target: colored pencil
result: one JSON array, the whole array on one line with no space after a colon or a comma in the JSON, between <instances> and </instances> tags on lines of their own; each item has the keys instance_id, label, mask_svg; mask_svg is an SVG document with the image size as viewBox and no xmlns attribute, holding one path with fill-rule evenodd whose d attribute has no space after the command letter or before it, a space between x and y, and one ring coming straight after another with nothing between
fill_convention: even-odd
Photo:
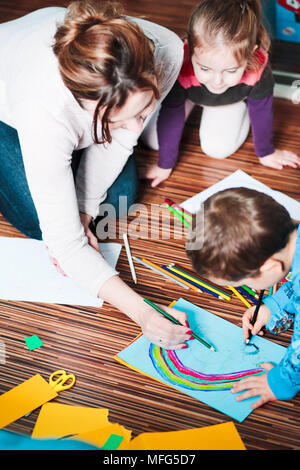
<instances>
[{"instance_id":1,"label":"colored pencil","mask_svg":"<svg viewBox=\"0 0 300 470\"><path fill-rule=\"evenodd\" d=\"M269 289L268 294L268 296L272 296L273 292L273 287L272 285Z\"/></svg>"},{"instance_id":2,"label":"colored pencil","mask_svg":"<svg viewBox=\"0 0 300 470\"><path fill-rule=\"evenodd\" d=\"M182 211L184 215L189 216L190 220L192 220L194 216L194 214L193 214L177 204L174 202L170 200L172 199L165 198L165 203L172 207L177 208L175 209Z\"/></svg>"},{"instance_id":3,"label":"colored pencil","mask_svg":"<svg viewBox=\"0 0 300 470\"><path fill-rule=\"evenodd\" d=\"M130 248L128 238L126 233L124 233L123 236L124 243L128 260L131 272L132 277L135 284L137 284L137 279L135 270L133 262Z\"/></svg>"},{"instance_id":4,"label":"colored pencil","mask_svg":"<svg viewBox=\"0 0 300 470\"><path fill-rule=\"evenodd\" d=\"M227 287L231 290L232 290L233 293L245 304L248 308L251 307L251 304L237 291L234 287L230 286Z\"/></svg>"},{"instance_id":5,"label":"colored pencil","mask_svg":"<svg viewBox=\"0 0 300 470\"><path fill-rule=\"evenodd\" d=\"M182 216L187 218L187 219L191 220L193 219L193 215L187 211L177 204L170 200L166 198L165 199L166 204L172 207L176 210L181 213Z\"/></svg>"},{"instance_id":6,"label":"colored pencil","mask_svg":"<svg viewBox=\"0 0 300 470\"><path fill-rule=\"evenodd\" d=\"M251 289L247 286L243 285L244 286L240 286L241 288L245 290L256 299L258 300L259 296L255 291Z\"/></svg>"},{"instance_id":7,"label":"colored pencil","mask_svg":"<svg viewBox=\"0 0 300 470\"><path fill-rule=\"evenodd\" d=\"M175 273L183 275L183 276L199 285L199 286L204 287L209 290L217 294L226 300L230 300L230 295L219 289L215 287L210 285L210 284L195 277L187 273L181 269L171 265L167 267Z\"/></svg>"},{"instance_id":8,"label":"colored pencil","mask_svg":"<svg viewBox=\"0 0 300 470\"><path fill-rule=\"evenodd\" d=\"M166 318L169 319L172 323L180 325L182 324L175 318L162 309L151 301L144 297L144 301L153 308L160 313ZM201 343L209 349L216 352L215 348L208 343L202 338L198 335L192 331L191 335Z\"/></svg>"},{"instance_id":9,"label":"colored pencil","mask_svg":"<svg viewBox=\"0 0 300 470\"><path fill-rule=\"evenodd\" d=\"M216 298L219 299L224 300L223 297L222 297L216 293L211 291L212 290L207 289L203 286L201 286L200 292L205 292L210 294ZM197 284L194 282L179 274L176 274L176 276L180 279L181 279L198 288L199 288L199 284ZM163 269L170 273L173 273L168 266L161 266Z\"/></svg>"},{"instance_id":10,"label":"colored pencil","mask_svg":"<svg viewBox=\"0 0 300 470\"><path fill-rule=\"evenodd\" d=\"M260 292L258 302L255 309L254 314L252 318L251 323L253 325L255 324L260 307L262 303L264 292L264 290L260 290L262 291ZM250 329L249 331L248 340L247 338L246 343L247 345L250 341L252 337L252 333Z\"/></svg>"},{"instance_id":11,"label":"colored pencil","mask_svg":"<svg viewBox=\"0 0 300 470\"><path fill-rule=\"evenodd\" d=\"M199 292L201 292L200 288L198 288L196 287L184 280L180 280L174 273L169 273L168 275L181 282L189 287L193 290ZM165 273L165 271L159 266L143 258L142 260L150 266L151 266L156 269L162 273Z\"/></svg>"},{"instance_id":12,"label":"colored pencil","mask_svg":"<svg viewBox=\"0 0 300 470\"><path fill-rule=\"evenodd\" d=\"M240 293L242 295L252 302L252 303L257 304L257 300L254 297L241 287L238 287L236 288Z\"/></svg>"},{"instance_id":13,"label":"colored pencil","mask_svg":"<svg viewBox=\"0 0 300 470\"><path fill-rule=\"evenodd\" d=\"M177 211L169 205L167 205L168 209L180 220L183 224L189 228L190 228L190 224L180 215L178 211Z\"/></svg>"},{"instance_id":14,"label":"colored pencil","mask_svg":"<svg viewBox=\"0 0 300 470\"><path fill-rule=\"evenodd\" d=\"M171 281L179 285L185 289L188 290L190 289L190 286L187 286L185 283L181 282L173 277L172 277L148 264L137 257L132 258L139 263L150 269L155 272L161 275Z\"/></svg>"}]
</instances>

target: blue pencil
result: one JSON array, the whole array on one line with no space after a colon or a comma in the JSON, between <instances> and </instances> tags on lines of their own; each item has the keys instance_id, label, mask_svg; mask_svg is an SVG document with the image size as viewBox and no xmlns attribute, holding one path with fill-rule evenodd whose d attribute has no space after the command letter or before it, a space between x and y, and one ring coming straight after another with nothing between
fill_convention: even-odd
<instances>
[{"instance_id":1,"label":"blue pencil","mask_svg":"<svg viewBox=\"0 0 300 470\"><path fill-rule=\"evenodd\" d=\"M199 284L197 284L188 279L183 276L182 276L177 273L176 272L176 276L197 287L200 288L201 291L206 292L210 294L219 299L222 299L222 297L213 292L208 289L204 288L203 286L199 286ZM174 272L165 266L161 266L161 268L170 273L174 274Z\"/></svg>"},{"instance_id":2,"label":"blue pencil","mask_svg":"<svg viewBox=\"0 0 300 470\"><path fill-rule=\"evenodd\" d=\"M257 300L241 287L236 287L236 288L243 296L248 298L252 303L257 304Z\"/></svg>"}]
</instances>

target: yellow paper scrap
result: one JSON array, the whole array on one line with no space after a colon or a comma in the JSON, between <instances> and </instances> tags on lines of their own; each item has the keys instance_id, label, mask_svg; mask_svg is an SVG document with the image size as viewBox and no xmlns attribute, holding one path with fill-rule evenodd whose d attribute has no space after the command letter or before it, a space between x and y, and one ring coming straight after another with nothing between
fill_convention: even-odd
<instances>
[{"instance_id":1,"label":"yellow paper scrap","mask_svg":"<svg viewBox=\"0 0 300 470\"><path fill-rule=\"evenodd\" d=\"M246 450L244 445L233 422L229 422L211 426L180 431L153 433L142 433L127 444L123 441L117 450Z\"/></svg>"},{"instance_id":2,"label":"yellow paper scrap","mask_svg":"<svg viewBox=\"0 0 300 470\"><path fill-rule=\"evenodd\" d=\"M32 435L33 438L59 438L71 435L83 433L96 429L102 428L110 425L108 418L108 409L100 409L87 407L73 406L55 403L47 403L42 407L35 425Z\"/></svg>"},{"instance_id":3,"label":"yellow paper scrap","mask_svg":"<svg viewBox=\"0 0 300 470\"><path fill-rule=\"evenodd\" d=\"M38 374L22 383L0 396L0 428L2 428L17 420L52 399L58 396L56 392L42 376Z\"/></svg>"},{"instance_id":4,"label":"yellow paper scrap","mask_svg":"<svg viewBox=\"0 0 300 470\"><path fill-rule=\"evenodd\" d=\"M118 424L110 424L110 425L102 428L93 430L75 435L72 439L81 440L87 442L96 446L100 448L104 446L109 437L113 434L124 437L121 444L127 448L131 438L131 431ZM118 449L121 447L119 445Z\"/></svg>"}]
</instances>

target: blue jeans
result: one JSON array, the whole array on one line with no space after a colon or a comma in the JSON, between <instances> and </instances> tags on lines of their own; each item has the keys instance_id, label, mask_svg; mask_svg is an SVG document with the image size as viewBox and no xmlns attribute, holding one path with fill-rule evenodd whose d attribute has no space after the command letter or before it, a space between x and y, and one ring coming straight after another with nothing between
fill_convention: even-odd
<instances>
[{"instance_id":1,"label":"blue jeans","mask_svg":"<svg viewBox=\"0 0 300 470\"><path fill-rule=\"evenodd\" d=\"M30 238L41 240L42 238L38 217L27 182L17 131L13 128L0 121L0 211L10 224L17 228L23 234ZM119 196L127 196L128 208L134 203L138 195L139 182L137 168L134 155L131 155L128 160L122 172L109 189L107 193L107 197L104 202L114 205L118 216ZM75 179L82 151L75 151L72 157L72 169Z\"/></svg>"}]
</instances>

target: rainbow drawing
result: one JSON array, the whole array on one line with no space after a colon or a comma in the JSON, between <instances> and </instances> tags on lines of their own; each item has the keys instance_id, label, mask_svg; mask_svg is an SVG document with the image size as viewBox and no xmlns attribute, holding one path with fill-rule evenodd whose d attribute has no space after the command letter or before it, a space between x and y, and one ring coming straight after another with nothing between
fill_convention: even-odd
<instances>
[{"instance_id":1,"label":"rainbow drawing","mask_svg":"<svg viewBox=\"0 0 300 470\"><path fill-rule=\"evenodd\" d=\"M187 367L182 364L174 350L166 350L158 346L151 343L149 349L149 356L155 369L162 378L173 385L177 385L186 389L204 391L219 391L231 389L235 382L247 377L255 375L259 375L265 372L262 368L258 368L235 372L222 374L205 374L199 371L194 370Z\"/></svg>"}]
</instances>

